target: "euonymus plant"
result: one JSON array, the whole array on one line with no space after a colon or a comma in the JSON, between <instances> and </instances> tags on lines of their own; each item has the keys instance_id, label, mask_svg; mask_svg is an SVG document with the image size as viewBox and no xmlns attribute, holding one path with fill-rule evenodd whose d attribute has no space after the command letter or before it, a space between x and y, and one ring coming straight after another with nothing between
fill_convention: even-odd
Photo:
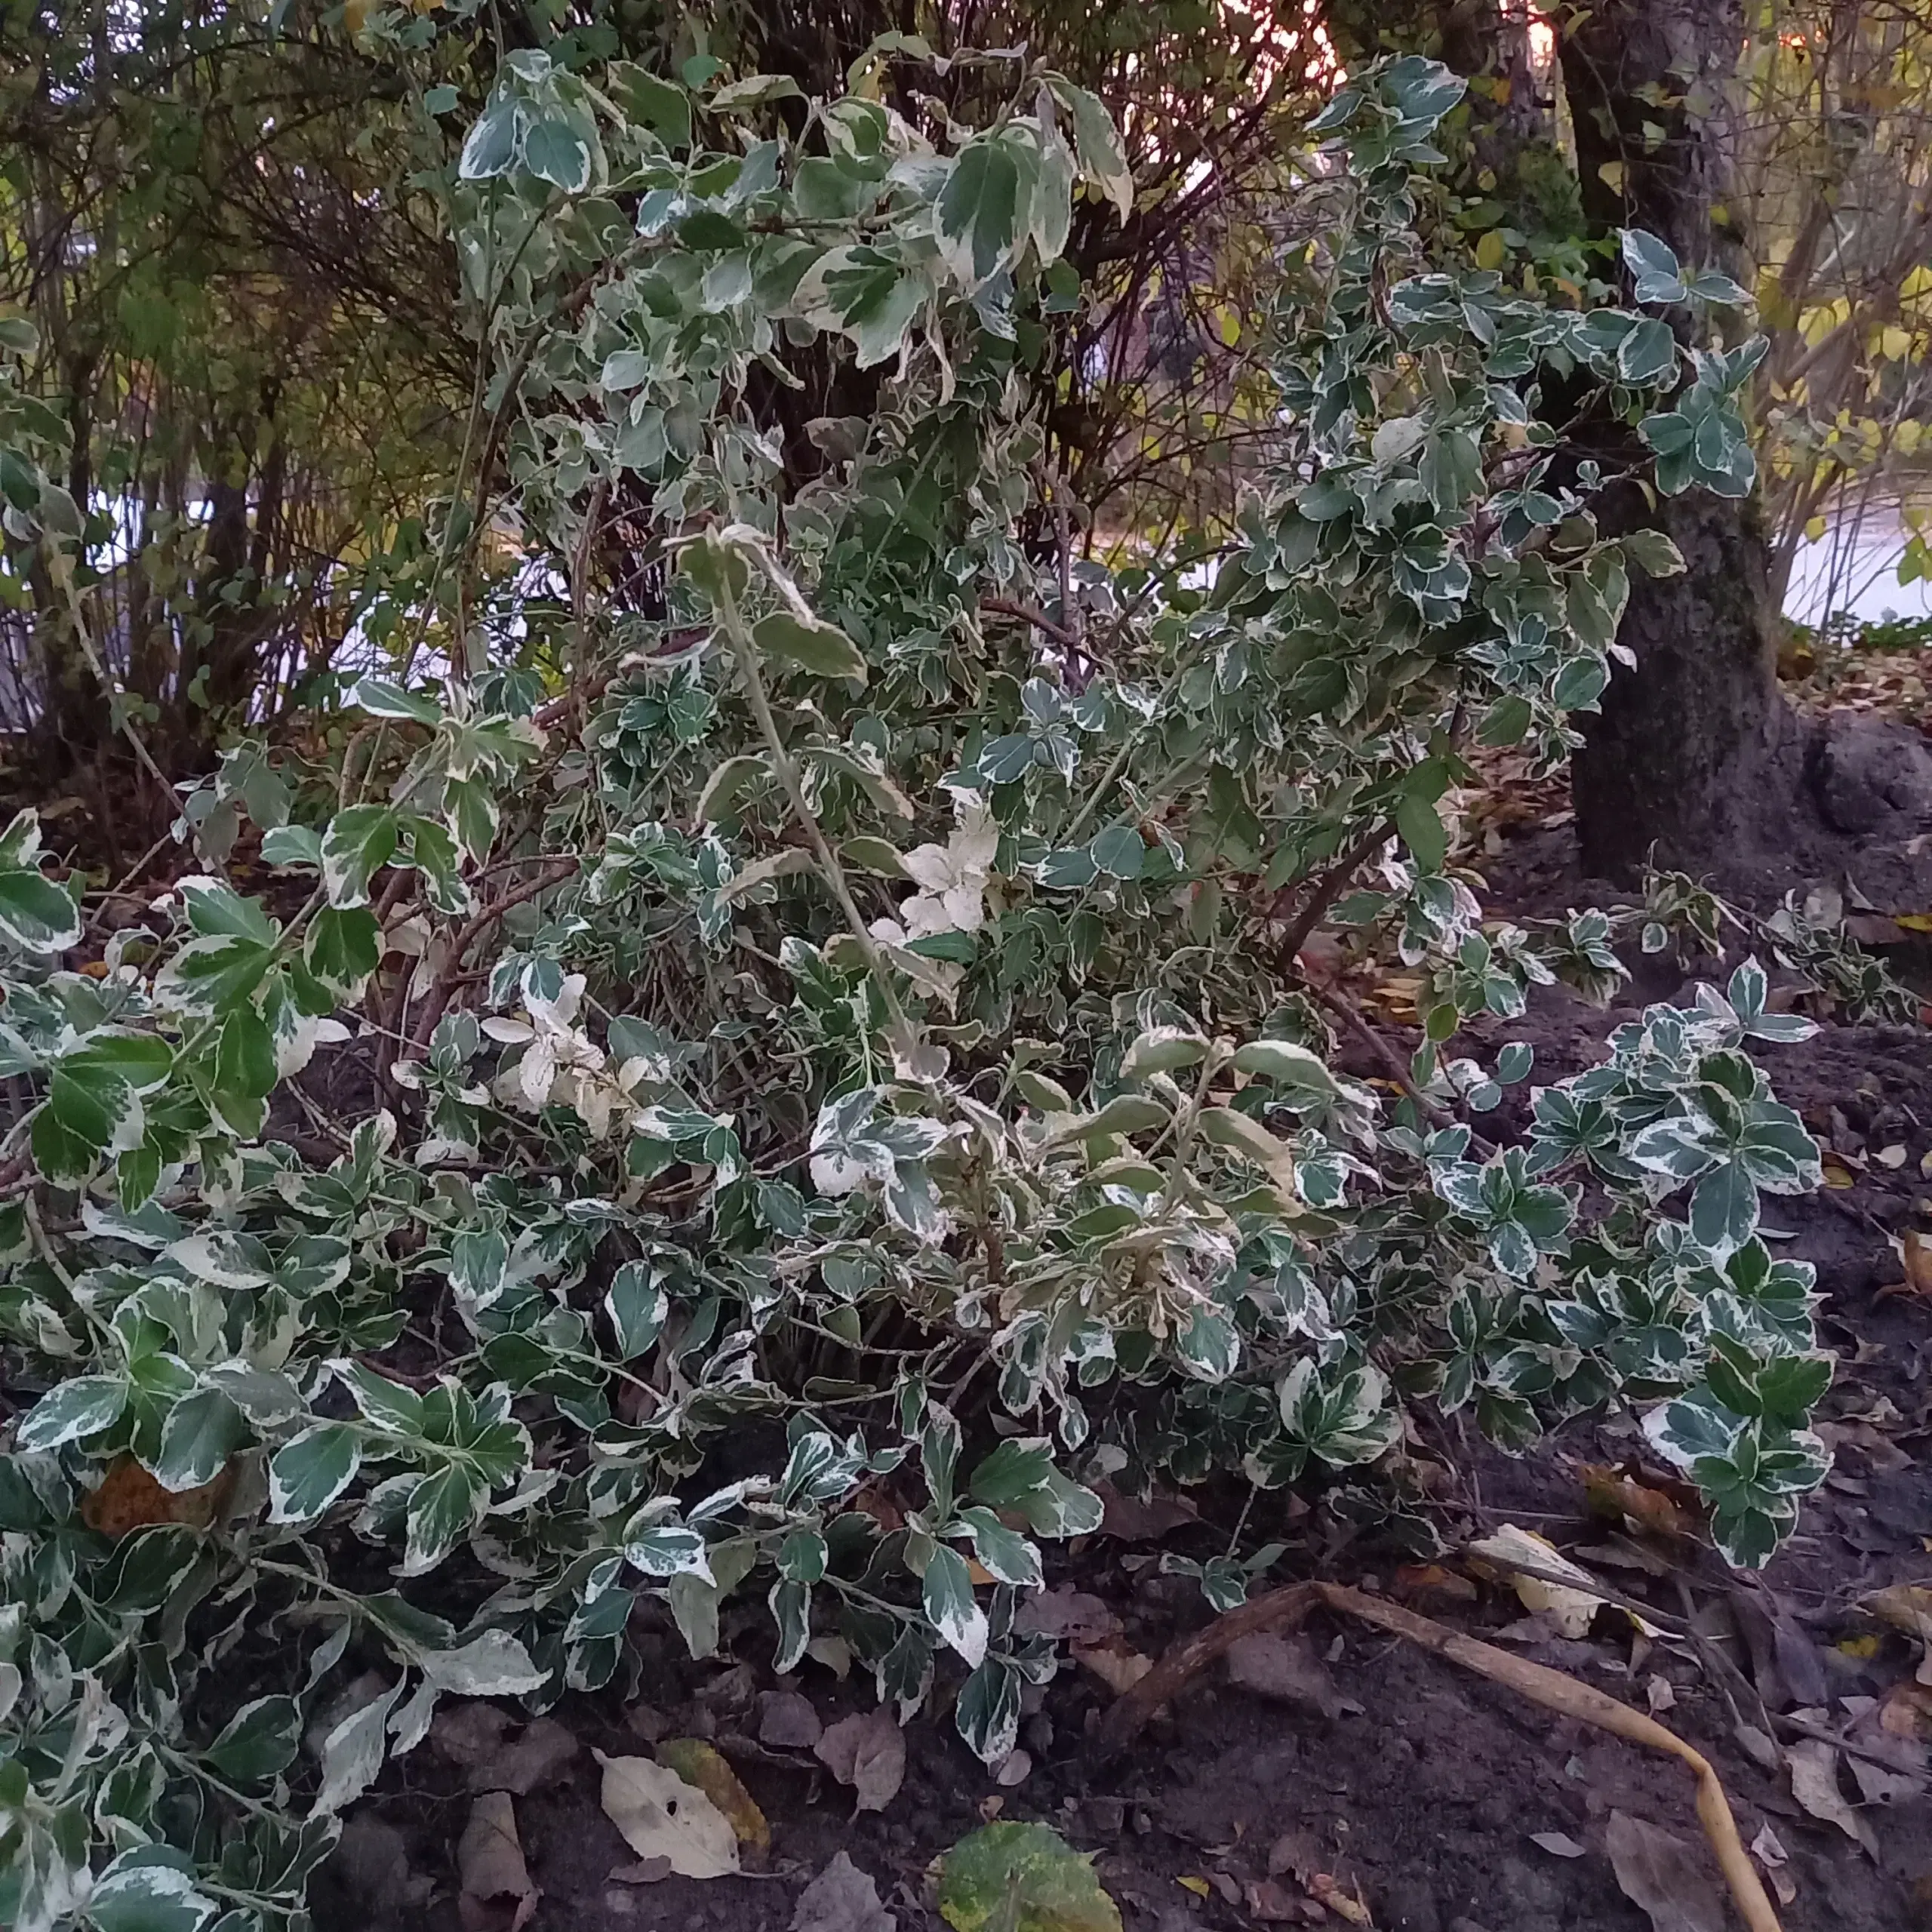
<instances>
[{"instance_id":1,"label":"euonymus plant","mask_svg":"<svg viewBox=\"0 0 1932 1932\"><path fill-rule=\"evenodd\" d=\"M854 1663L905 1715L943 1686L971 1746L997 1761L1054 1651L1015 1627L1048 1543L1099 1526L1098 1483L1231 1481L1266 1492L1383 1458L1415 1404L1464 1413L1507 1445L1578 1411L1623 1401L1706 1493L1726 1553L1761 1563L1822 1475L1810 1271L1766 1249L1759 1200L1816 1184L1816 1150L1748 1055L1806 1024L1769 1011L1758 968L1617 1029L1601 1065L1536 1091L1528 1137L1497 1147L1474 1131L1531 1057L1454 1051L1466 1017L1520 1014L1528 987L1559 976L1603 994L1621 973L1601 915L1539 933L1484 922L1442 816L1471 743L1526 743L1553 761L1607 680L1630 573L1678 567L1659 536L1604 537L1590 507L1614 473L1554 425L1630 426L1664 490L1749 486L1735 397L1756 350L1705 346L1735 287L1627 236L1635 306L1557 306L1476 266L1435 217L1430 136L1462 84L1417 59L1352 78L1284 177L1272 485L1171 550L1082 528L1038 420L1055 355L1090 353L1061 254L1072 220L1131 219L1134 188L1100 103L1014 55L1006 109L977 131L878 78L924 53L895 39L824 102L767 76L716 82L514 54L441 186L479 345L472 459L407 581L372 571L361 633L388 666L350 692L340 750L241 742L184 807L195 869L144 909L59 876L25 814L0 842L0 1057L20 1106L1 1153L10 1419L0 1465L0 1921L232 1931L293 1921L337 1818L454 1694L554 1700L626 1682L627 1626L654 1598L700 1657L762 1620L775 1669ZM1342 1072L1298 955L1324 921L1417 975L1427 1037L1399 1100ZM9 533L38 547L83 626L104 540L49 481L60 419L0 393ZM855 364L875 374L875 406L832 419L800 405ZM1238 1554L1202 1573L1217 1602L1237 1599L1254 1564ZM373 1668L381 1694L343 1710L340 1682ZM259 891L225 872L247 824Z\"/></svg>"}]
</instances>

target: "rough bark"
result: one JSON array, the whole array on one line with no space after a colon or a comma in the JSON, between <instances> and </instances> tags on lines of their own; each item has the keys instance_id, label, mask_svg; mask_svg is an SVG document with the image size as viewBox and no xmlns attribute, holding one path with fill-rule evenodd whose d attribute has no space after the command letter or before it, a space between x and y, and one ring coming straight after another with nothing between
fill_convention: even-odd
<instances>
[{"instance_id":1,"label":"rough bark","mask_svg":"<svg viewBox=\"0 0 1932 1932\"><path fill-rule=\"evenodd\" d=\"M1682 575L1635 582L1619 638L1637 660L1614 676L1571 768L1579 834L1586 870L1611 878L1629 878L1651 854L1696 869L1744 834L1747 803L1758 823L1786 714L1775 685L1775 614L1767 589L1766 547L1755 506L1698 494L1664 501L1653 513L1634 496L1611 509L1610 521L1651 521L1669 532L1686 558ZM1724 202L1727 177L1726 101L1743 35L1740 0L1604 0L1568 18L1560 45L1561 75L1571 108L1584 211L1598 232L1635 226L1660 235L1687 264L1720 265L1725 251L1712 214Z\"/></svg>"}]
</instances>

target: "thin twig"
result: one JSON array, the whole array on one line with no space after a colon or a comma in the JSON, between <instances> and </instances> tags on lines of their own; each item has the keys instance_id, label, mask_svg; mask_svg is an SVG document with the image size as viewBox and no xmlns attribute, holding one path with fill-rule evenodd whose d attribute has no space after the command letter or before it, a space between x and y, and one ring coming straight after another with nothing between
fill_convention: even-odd
<instances>
[{"instance_id":1,"label":"thin twig","mask_svg":"<svg viewBox=\"0 0 1932 1932\"><path fill-rule=\"evenodd\" d=\"M1349 886L1361 865L1394 834L1394 823L1385 820L1362 834L1318 878L1291 924L1281 945L1281 958L1291 964L1319 924Z\"/></svg>"},{"instance_id":2,"label":"thin twig","mask_svg":"<svg viewBox=\"0 0 1932 1932\"><path fill-rule=\"evenodd\" d=\"M514 908L532 900L573 875L580 869L578 859L568 856L550 860L545 870L482 909L459 928L445 956L445 964L428 993L409 1042L414 1051L424 1051L461 977L461 960L472 943Z\"/></svg>"},{"instance_id":3,"label":"thin twig","mask_svg":"<svg viewBox=\"0 0 1932 1932\"><path fill-rule=\"evenodd\" d=\"M1389 1075L1428 1121L1440 1130L1463 1124L1421 1092L1397 1051L1380 1035L1355 1004L1337 989L1304 975L1303 983L1313 996L1341 1019L1351 1033L1374 1055ZM1485 1159L1496 1151L1494 1145L1470 1129L1470 1147Z\"/></svg>"},{"instance_id":4,"label":"thin twig","mask_svg":"<svg viewBox=\"0 0 1932 1932\"><path fill-rule=\"evenodd\" d=\"M910 1036L910 1024L899 1000L885 961L856 903L843 870L805 796L801 782L777 724L763 680L757 647L745 624L727 574L721 571L718 591L721 623L736 656L748 701L795 817L811 845L821 875L837 901L868 971L877 983L889 1016L903 1035Z\"/></svg>"},{"instance_id":5,"label":"thin twig","mask_svg":"<svg viewBox=\"0 0 1932 1932\"><path fill-rule=\"evenodd\" d=\"M979 599L981 609L1014 617L1035 628L1069 651L1077 648L1077 641L1070 630L1050 618L1038 608L1019 599L998 595L983 595Z\"/></svg>"}]
</instances>

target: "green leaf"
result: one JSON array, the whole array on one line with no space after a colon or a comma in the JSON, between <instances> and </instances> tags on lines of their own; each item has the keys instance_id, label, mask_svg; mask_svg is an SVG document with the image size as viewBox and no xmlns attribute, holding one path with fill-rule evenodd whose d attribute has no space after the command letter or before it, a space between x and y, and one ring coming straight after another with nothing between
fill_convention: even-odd
<instances>
[{"instance_id":1,"label":"green leaf","mask_svg":"<svg viewBox=\"0 0 1932 1932\"><path fill-rule=\"evenodd\" d=\"M248 1432L241 1413L226 1395L214 1389L203 1389L173 1405L163 1423L158 1451L149 1466L162 1487L178 1494L211 1482L226 1466L232 1454L247 1439Z\"/></svg>"},{"instance_id":2,"label":"green leaf","mask_svg":"<svg viewBox=\"0 0 1932 1932\"><path fill-rule=\"evenodd\" d=\"M302 1707L294 1697L272 1694L245 1703L202 1754L220 1774L233 1783L251 1784L264 1782L284 1770L293 1761L300 1743L303 1727Z\"/></svg>"},{"instance_id":3,"label":"green leaf","mask_svg":"<svg viewBox=\"0 0 1932 1932\"><path fill-rule=\"evenodd\" d=\"M262 836L260 851L263 863L276 866L303 866L319 869L321 863L321 836L311 827L292 823L272 829Z\"/></svg>"},{"instance_id":4,"label":"green leaf","mask_svg":"<svg viewBox=\"0 0 1932 1932\"><path fill-rule=\"evenodd\" d=\"M1057 1832L1038 1823L999 1821L971 1834L945 1855L937 1894L940 1912L955 1932L1122 1932L1119 1908L1100 1884L1089 1858L1075 1852Z\"/></svg>"},{"instance_id":5,"label":"green leaf","mask_svg":"<svg viewBox=\"0 0 1932 1932\"><path fill-rule=\"evenodd\" d=\"M63 888L45 877L36 867L0 868L0 937L24 952L45 954L57 953L78 943L81 932L79 912L72 898Z\"/></svg>"},{"instance_id":6,"label":"green leaf","mask_svg":"<svg viewBox=\"0 0 1932 1932\"><path fill-rule=\"evenodd\" d=\"M329 904L339 909L365 904L373 875L389 862L396 847L398 829L397 815L393 808L374 804L350 806L332 818L323 839L321 851L323 880Z\"/></svg>"},{"instance_id":7,"label":"green leaf","mask_svg":"<svg viewBox=\"0 0 1932 1932\"><path fill-rule=\"evenodd\" d=\"M411 693L389 681L365 676L352 688L352 700L375 717L411 721L432 728L441 721L442 707L426 694Z\"/></svg>"},{"instance_id":8,"label":"green leaf","mask_svg":"<svg viewBox=\"0 0 1932 1932\"><path fill-rule=\"evenodd\" d=\"M488 1500L488 1487L471 1469L462 1463L452 1463L422 1478L411 1494L405 1515L406 1544L403 1574L422 1575L440 1564L475 1528Z\"/></svg>"},{"instance_id":9,"label":"green leaf","mask_svg":"<svg viewBox=\"0 0 1932 1932\"><path fill-rule=\"evenodd\" d=\"M632 1531L627 1537L624 1549L625 1561L645 1575L659 1579L689 1574L709 1580L711 1577L707 1541L701 1532L675 1524L660 1524Z\"/></svg>"},{"instance_id":10,"label":"green leaf","mask_svg":"<svg viewBox=\"0 0 1932 1932\"><path fill-rule=\"evenodd\" d=\"M1075 139L1083 177L1094 184L1112 202L1123 223L1132 215L1136 188L1120 135L1109 112L1098 96L1056 74L1048 77L1053 94L1073 115Z\"/></svg>"},{"instance_id":11,"label":"green leaf","mask_svg":"<svg viewBox=\"0 0 1932 1932\"><path fill-rule=\"evenodd\" d=\"M1291 1196L1294 1190L1294 1162L1289 1147L1249 1115L1229 1107L1204 1107L1198 1115L1198 1131L1204 1140L1238 1154L1267 1174L1278 1191Z\"/></svg>"},{"instance_id":12,"label":"green leaf","mask_svg":"<svg viewBox=\"0 0 1932 1932\"><path fill-rule=\"evenodd\" d=\"M855 344L857 367L866 369L899 354L909 329L933 291L926 278L898 257L869 245L835 248L819 258L800 278L792 305L797 316L812 326L847 336Z\"/></svg>"},{"instance_id":13,"label":"green leaf","mask_svg":"<svg viewBox=\"0 0 1932 1932\"><path fill-rule=\"evenodd\" d=\"M1199 1063L1207 1055L1210 1044L1205 1037L1191 1030L1173 1026L1156 1026L1141 1033L1131 1042L1121 1060L1121 1074L1127 1079L1144 1079L1154 1074L1170 1072Z\"/></svg>"},{"instance_id":14,"label":"green leaf","mask_svg":"<svg viewBox=\"0 0 1932 1932\"><path fill-rule=\"evenodd\" d=\"M1623 232L1621 246L1623 260L1633 277L1635 299L1646 303L1670 304L1683 301L1688 295L1675 252L1662 239L1640 229L1627 229Z\"/></svg>"},{"instance_id":15,"label":"green leaf","mask_svg":"<svg viewBox=\"0 0 1932 1932\"><path fill-rule=\"evenodd\" d=\"M988 1637L987 1618L974 1599L971 1575L964 1558L949 1546L943 1544L935 1547L922 1580L922 1600L927 1617L941 1639L971 1666L977 1666L985 1656Z\"/></svg>"},{"instance_id":16,"label":"green leaf","mask_svg":"<svg viewBox=\"0 0 1932 1932\"><path fill-rule=\"evenodd\" d=\"M579 194L589 187L592 178L593 156L591 146L585 134L570 122L558 117L546 117L529 127L524 137L521 157L523 166L530 174L549 183L567 194Z\"/></svg>"},{"instance_id":17,"label":"green leaf","mask_svg":"<svg viewBox=\"0 0 1932 1932\"><path fill-rule=\"evenodd\" d=\"M955 1726L961 1737L986 1764L997 1767L1011 1753L1016 1743L1021 1711L1022 1677L1017 1669L1006 1657L989 1656L969 1676L960 1690L955 1708Z\"/></svg>"},{"instance_id":18,"label":"green leaf","mask_svg":"<svg viewBox=\"0 0 1932 1932\"><path fill-rule=\"evenodd\" d=\"M1660 531L1647 530L1632 532L1620 539L1621 547L1629 562L1653 578L1666 577L1681 573L1686 567L1683 555L1670 537Z\"/></svg>"},{"instance_id":19,"label":"green leaf","mask_svg":"<svg viewBox=\"0 0 1932 1932\"><path fill-rule=\"evenodd\" d=\"M1038 1551L1026 1539L1007 1527L990 1509L969 1506L959 1512L959 1521L973 1539L977 1556L983 1566L998 1583L1026 1589L1043 1589L1044 1582Z\"/></svg>"},{"instance_id":20,"label":"green leaf","mask_svg":"<svg viewBox=\"0 0 1932 1932\"><path fill-rule=\"evenodd\" d=\"M1678 364L1678 343L1668 324L1656 318L1644 318L1626 334L1619 347L1617 360L1619 374L1625 381L1636 386L1652 386L1666 384L1675 376Z\"/></svg>"},{"instance_id":21,"label":"green leaf","mask_svg":"<svg viewBox=\"0 0 1932 1932\"><path fill-rule=\"evenodd\" d=\"M98 1932L198 1932L213 1919L219 1909L214 1900L195 1889L191 1875L171 1860L178 1856L164 1847L149 1845L118 1856L96 1879L86 1906L87 1922Z\"/></svg>"},{"instance_id":22,"label":"green leaf","mask_svg":"<svg viewBox=\"0 0 1932 1932\"><path fill-rule=\"evenodd\" d=\"M1297 1043L1267 1037L1248 1042L1236 1050L1232 1063L1241 1072L1265 1077L1290 1091L1285 1097L1288 1105L1308 1106L1335 1096L1338 1091L1334 1077L1324 1061L1312 1051Z\"/></svg>"},{"instance_id":23,"label":"green leaf","mask_svg":"<svg viewBox=\"0 0 1932 1932\"><path fill-rule=\"evenodd\" d=\"M380 928L374 912L364 906L343 908L331 906L319 908L311 922L304 944L303 961L309 973L322 987L340 999L349 1000L356 996L380 964L382 943Z\"/></svg>"},{"instance_id":24,"label":"green leaf","mask_svg":"<svg viewBox=\"0 0 1932 1932\"><path fill-rule=\"evenodd\" d=\"M706 104L710 111L721 113L740 112L779 100L800 98L802 92L795 80L788 75L775 74L755 74L718 88Z\"/></svg>"},{"instance_id":25,"label":"green leaf","mask_svg":"<svg viewBox=\"0 0 1932 1932\"><path fill-rule=\"evenodd\" d=\"M851 640L838 626L786 611L763 617L752 627L752 638L761 654L769 661L803 669L819 676L865 684L867 675L866 662Z\"/></svg>"},{"instance_id":26,"label":"green leaf","mask_svg":"<svg viewBox=\"0 0 1932 1932\"><path fill-rule=\"evenodd\" d=\"M661 78L638 65L628 61L614 63L605 70L605 88L632 121L657 133L673 150L689 146L692 138L692 109L690 96L682 87Z\"/></svg>"},{"instance_id":27,"label":"green leaf","mask_svg":"<svg viewBox=\"0 0 1932 1932\"><path fill-rule=\"evenodd\" d=\"M1147 852L1139 829L1134 826L1113 826L1103 831L1093 840L1088 849L1095 866L1103 872L1125 882L1137 880L1142 875Z\"/></svg>"},{"instance_id":28,"label":"green leaf","mask_svg":"<svg viewBox=\"0 0 1932 1932\"><path fill-rule=\"evenodd\" d=\"M306 1430L278 1451L269 1463L270 1521L275 1522L306 1522L320 1516L346 1488L358 1472L361 1457L358 1435L353 1428L339 1423L323 1423Z\"/></svg>"},{"instance_id":29,"label":"green leaf","mask_svg":"<svg viewBox=\"0 0 1932 1932\"><path fill-rule=\"evenodd\" d=\"M17 1445L23 1451L48 1451L68 1442L82 1441L109 1427L119 1418L130 1392L128 1384L118 1377L88 1374L61 1383L38 1399L18 1426Z\"/></svg>"},{"instance_id":30,"label":"green leaf","mask_svg":"<svg viewBox=\"0 0 1932 1932\"><path fill-rule=\"evenodd\" d=\"M934 230L943 259L959 279L970 288L979 286L1006 264L1026 230L1032 183L1033 157L1011 137L995 134L977 137L960 150L934 205Z\"/></svg>"},{"instance_id":31,"label":"green leaf","mask_svg":"<svg viewBox=\"0 0 1932 1932\"><path fill-rule=\"evenodd\" d=\"M512 97L499 94L470 130L463 146L458 164L459 177L466 181L490 179L506 174L515 163L519 112Z\"/></svg>"},{"instance_id":32,"label":"green leaf","mask_svg":"<svg viewBox=\"0 0 1932 1932\"><path fill-rule=\"evenodd\" d=\"M605 1306L615 1331L621 1360L632 1361L648 1353L660 1334L669 1313L669 1297L654 1272L644 1263L623 1263L614 1275L605 1298Z\"/></svg>"},{"instance_id":33,"label":"green leaf","mask_svg":"<svg viewBox=\"0 0 1932 1932\"><path fill-rule=\"evenodd\" d=\"M214 1081L219 1092L248 1100L260 1100L272 1091L278 1078L275 1042L266 1023L252 1008L238 1007L222 1023L217 1041Z\"/></svg>"},{"instance_id":34,"label":"green leaf","mask_svg":"<svg viewBox=\"0 0 1932 1932\"><path fill-rule=\"evenodd\" d=\"M1447 832L1432 801L1414 792L1408 792L1398 801L1393 814L1396 827L1415 860L1419 870L1426 875L1440 872L1447 854Z\"/></svg>"}]
</instances>

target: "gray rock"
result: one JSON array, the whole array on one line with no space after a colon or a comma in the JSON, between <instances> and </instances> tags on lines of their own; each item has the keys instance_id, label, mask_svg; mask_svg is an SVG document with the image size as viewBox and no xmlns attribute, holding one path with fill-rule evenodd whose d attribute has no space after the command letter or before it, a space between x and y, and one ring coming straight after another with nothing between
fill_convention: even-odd
<instances>
[{"instance_id":1,"label":"gray rock","mask_svg":"<svg viewBox=\"0 0 1932 1932\"><path fill-rule=\"evenodd\" d=\"M1866 716L1840 716L1829 724L1819 752L1815 785L1823 817L1835 831L1853 835L1912 830L1932 823L1932 752L1917 732L1894 721Z\"/></svg>"}]
</instances>

